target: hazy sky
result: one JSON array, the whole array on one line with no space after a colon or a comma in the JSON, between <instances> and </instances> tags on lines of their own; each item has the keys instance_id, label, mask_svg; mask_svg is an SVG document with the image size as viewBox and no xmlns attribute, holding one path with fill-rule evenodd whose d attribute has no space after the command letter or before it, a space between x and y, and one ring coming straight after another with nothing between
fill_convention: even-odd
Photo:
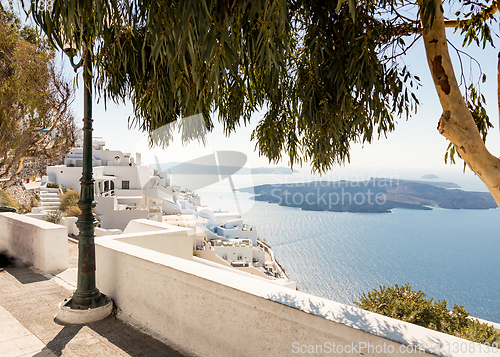
<instances>
[{"instance_id":1,"label":"hazy sky","mask_svg":"<svg viewBox=\"0 0 500 357\"><path fill-rule=\"evenodd\" d=\"M479 181L470 173L462 175L462 164L446 165L443 158L448 142L436 131L437 123L442 111L427 65L421 39L404 58L404 62L413 72L421 78L423 84L417 92L417 96L421 102L418 112L407 120L399 119L395 131L371 144L352 144L351 162L344 167L337 167L327 175L333 177L341 175L390 175L394 174L412 176L407 178L415 178L427 173L435 173L448 179L455 177L459 180L467 179ZM255 167L268 166L268 160L254 152L255 143L250 141L250 136L259 119L259 114L255 116L250 126L241 128L228 138L224 136L221 125L217 123L209 138L209 146L205 148L201 145L193 144L183 148L178 141L166 151L148 150L145 141L145 136L136 129L127 130L127 116L133 115L132 106L108 104L108 110L104 111L104 105L94 102L94 136L103 136L108 148L134 153L140 151L145 163L152 163L154 154L160 157L160 162L177 161L187 161L210 153L216 150L235 150L245 153L248 158L247 167ZM485 50L478 49L475 45L471 45L466 51L480 61L481 69L488 77L487 83L481 84L481 92L486 96L488 113L495 128L488 134L487 146L493 154L500 155L500 143L498 111L496 92L497 50L489 48ZM465 56L461 56L466 78L473 72L476 82L479 78L477 64L473 63ZM73 106L77 119L82 118L83 108L83 94L80 88ZM460 37L452 35L454 29L447 29L453 45L460 47L461 43ZM457 76L460 74L459 62L454 50L450 48ZM309 165L295 168L306 173L310 172ZM70 66L65 64L68 76L73 76ZM286 158L279 166L289 166ZM496 32L494 42L499 43Z\"/></svg>"}]
</instances>

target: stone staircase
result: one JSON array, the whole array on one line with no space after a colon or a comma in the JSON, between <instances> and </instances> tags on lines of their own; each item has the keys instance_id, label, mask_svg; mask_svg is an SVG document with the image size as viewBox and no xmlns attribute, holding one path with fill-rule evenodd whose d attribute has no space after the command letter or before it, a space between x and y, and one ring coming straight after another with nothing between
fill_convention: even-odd
<instances>
[{"instance_id":1,"label":"stone staircase","mask_svg":"<svg viewBox=\"0 0 500 357\"><path fill-rule=\"evenodd\" d=\"M59 206L61 201L58 192L54 192L53 190L49 190L41 187L40 190L40 200L37 204L37 207L43 208L43 210L48 211L55 210L59 209Z\"/></svg>"}]
</instances>

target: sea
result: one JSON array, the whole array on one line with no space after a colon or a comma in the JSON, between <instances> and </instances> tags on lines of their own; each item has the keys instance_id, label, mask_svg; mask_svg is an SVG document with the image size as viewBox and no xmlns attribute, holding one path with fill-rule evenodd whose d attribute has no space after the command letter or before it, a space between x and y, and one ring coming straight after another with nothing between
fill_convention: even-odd
<instances>
[{"instance_id":1,"label":"sea","mask_svg":"<svg viewBox=\"0 0 500 357\"><path fill-rule=\"evenodd\" d=\"M449 310L456 304L463 305L472 316L500 323L500 286L499 282L500 262L500 210L451 210L435 208L429 211L396 209L389 213L347 213L307 211L252 200L253 194L231 190L266 183L300 182L291 177L278 179L275 175L236 175L230 180L226 178L215 184L197 190L203 204L224 211L237 211L241 213L245 223L255 226L261 238L270 243L280 264L284 267L289 278L295 281L300 291L351 305L365 293L370 292L382 285L391 286L408 283L416 290L421 290L434 300L447 300ZM459 183L464 189L486 191L481 181L468 179L445 181Z\"/></svg>"}]
</instances>

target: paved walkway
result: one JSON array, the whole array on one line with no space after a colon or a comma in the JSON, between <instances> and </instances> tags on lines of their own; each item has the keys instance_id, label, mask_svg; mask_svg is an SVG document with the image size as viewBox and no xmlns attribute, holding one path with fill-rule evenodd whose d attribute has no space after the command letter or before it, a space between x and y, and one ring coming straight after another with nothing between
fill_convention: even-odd
<instances>
[{"instance_id":1,"label":"paved walkway","mask_svg":"<svg viewBox=\"0 0 500 357\"><path fill-rule=\"evenodd\" d=\"M50 351L40 339L39 339L26 328L14 317L6 310L0 306L0 352L3 357L34 356L44 356L51 357L56 355Z\"/></svg>"},{"instance_id":2,"label":"paved walkway","mask_svg":"<svg viewBox=\"0 0 500 357\"><path fill-rule=\"evenodd\" d=\"M65 325L55 322L54 318L57 304L72 294L72 284L68 284L59 277L52 277L39 274L28 267L10 265L0 272L0 357L9 357L34 356L39 357L52 356L77 356L88 357L101 356L105 357L124 356L142 356L146 357L163 356L179 357L192 355L187 352L179 352L178 348L163 343L127 324L113 317L109 317L104 320L84 325ZM66 275L72 275L69 270Z\"/></svg>"}]
</instances>

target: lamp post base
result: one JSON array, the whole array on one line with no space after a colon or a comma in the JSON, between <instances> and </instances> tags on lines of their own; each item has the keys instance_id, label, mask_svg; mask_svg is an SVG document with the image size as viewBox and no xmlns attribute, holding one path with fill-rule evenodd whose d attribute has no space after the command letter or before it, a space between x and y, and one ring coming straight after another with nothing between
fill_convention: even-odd
<instances>
[{"instance_id":1,"label":"lamp post base","mask_svg":"<svg viewBox=\"0 0 500 357\"><path fill-rule=\"evenodd\" d=\"M67 299L59 304L57 310L56 320L62 323L71 324L85 324L101 320L109 316L113 309L113 303L111 299L102 294L101 295L102 299L95 307L76 306L72 302L72 298Z\"/></svg>"}]
</instances>

